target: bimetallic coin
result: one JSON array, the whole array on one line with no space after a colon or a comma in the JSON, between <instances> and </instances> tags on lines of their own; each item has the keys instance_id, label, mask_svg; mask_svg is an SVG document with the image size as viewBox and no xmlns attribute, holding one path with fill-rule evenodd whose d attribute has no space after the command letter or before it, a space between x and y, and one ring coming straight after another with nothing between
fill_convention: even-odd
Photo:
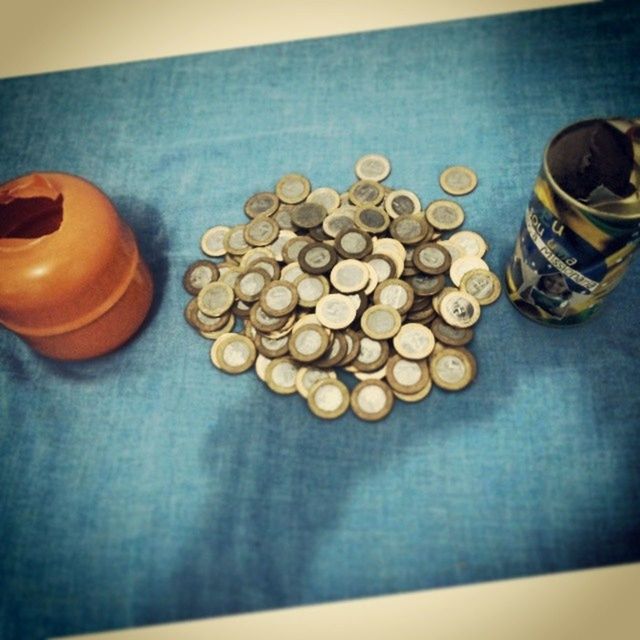
<instances>
[{"instance_id":1,"label":"bimetallic coin","mask_svg":"<svg viewBox=\"0 0 640 640\"><path fill-rule=\"evenodd\" d=\"M265 376L267 368L272 359L258 353L255 363L255 370L258 378L264 382L267 380Z\"/></svg>"},{"instance_id":2,"label":"bimetallic coin","mask_svg":"<svg viewBox=\"0 0 640 640\"><path fill-rule=\"evenodd\" d=\"M213 257L220 257L225 255L227 251L224 245L224 237L230 229L228 226L218 225L207 230L202 236L200 245L203 252L207 255Z\"/></svg>"},{"instance_id":3,"label":"bimetallic coin","mask_svg":"<svg viewBox=\"0 0 640 640\"><path fill-rule=\"evenodd\" d=\"M198 294L197 301L198 307L204 314L215 317L219 317L230 309L234 301L234 293L232 288L227 284L218 281L206 285Z\"/></svg>"},{"instance_id":4,"label":"bimetallic coin","mask_svg":"<svg viewBox=\"0 0 640 640\"><path fill-rule=\"evenodd\" d=\"M267 257L260 257L251 262L251 269L259 269L265 272L269 275L272 280L276 280L279 279L280 273L280 267L278 263L275 259Z\"/></svg>"},{"instance_id":5,"label":"bimetallic coin","mask_svg":"<svg viewBox=\"0 0 640 640\"><path fill-rule=\"evenodd\" d=\"M375 304L389 305L394 308L401 314L407 313L414 301L414 295L411 286L405 282L399 279L388 279L378 285L374 292L373 299Z\"/></svg>"},{"instance_id":6,"label":"bimetallic coin","mask_svg":"<svg viewBox=\"0 0 640 640\"><path fill-rule=\"evenodd\" d=\"M257 350L261 354L271 359L284 356L289 353L289 335L282 336L278 338L272 338L263 334L256 334L253 340Z\"/></svg>"},{"instance_id":7,"label":"bimetallic coin","mask_svg":"<svg viewBox=\"0 0 640 640\"><path fill-rule=\"evenodd\" d=\"M302 202L309 195L311 188L309 180L305 177L299 174L292 173L284 176L279 180L275 188L275 192L278 198L283 202L287 204L296 204Z\"/></svg>"},{"instance_id":8,"label":"bimetallic coin","mask_svg":"<svg viewBox=\"0 0 640 640\"><path fill-rule=\"evenodd\" d=\"M301 229L311 229L320 225L327 216L327 211L324 206L316 203L309 202L305 202L296 206L291 215L292 222L297 227Z\"/></svg>"},{"instance_id":9,"label":"bimetallic coin","mask_svg":"<svg viewBox=\"0 0 640 640\"><path fill-rule=\"evenodd\" d=\"M281 230L278 235L275 241L267 247L273 254L275 260L279 261L283 261L282 250L287 241L296 236L295 232L290 230Z\"/></svg>"},{"instance_id":10,"label":"bimetallic coin","mask_svg":"<svg viewBox=\"0 0 640 640\"><path fill-rule=\"evenodd\" d=\"M246 271L251 268L256 261L266 258L273 260L274 256L270 249L266 247L253 247L246 252L242 257L240 261L240 268Z\"/></svg>"},{"instance_id":11,"label":"bimetallic coin","mask_svg":"<svg viewBox=\"0 0 640 640\"><path fill-rule=\"evenodd\" d=\"M252 196L245 202L244 209L246 215L250 218L255 218L260 215L270 215L276 212L280 203L275 194L268 192L260 192Z\"/></svg>"},{"instance_id":12,"label":"bimetallic coin","mask_svg":"<svg viewBox=\"0 0 640 640\"><path fill-rule=\"evenodd\" d=\"M453 291L443 296L439 304L439 315L449 324L455 327L466 328L475 324L480 319L480 306L475 298L471 295L467 293L459 291Z\"/></svg>"},{"instance_id":13,"label":"bimetallic coin","mask_svg":"<svg viewBox=\"0 0 640 640\"><path fill-rule=\"evenodd\" d=\"M483 259L471 256L466 256L451 263L449 275L454 284L459 287L463 277L466 273L473 270L482 269L489 272L489 268L487 264Z\"/></svg>"},{"instance_id":14,"label":"bimetallic coin","mask_svg":"<svg viewBox=\"0 0 640 640\"><path fill-rule=\"evenodd\" d=\"M229 312L225 313L218 317L208 316L199 310L197 298L192 298L185 308L184 313L185 319L190 326L199 331L211 331L218 330L228 322L229 316Z\"/></svg>"},{"instance_id":15,"label":"bimetallic coin","mask_svg":"<svg viewBox=\"0 0 640 640\"><path fill-rule=\"evenodd\" d=\"M362 230L354 228L355 229L346 229L338 233L335 239L335 248L339 255L346 258L360 259L371 253L372 245L371 238L368 233Z\"/></svg>"},{"instance_id":16,"label":"bimetallic coin","mask_svg":"<svg viewBox=\"0 0 640 640\"><path fill-rule=\"evenodd\" d=\"M320 299L328 294L330 289L328 280L323 275L315 275L304 273L294 280L294 285L298 294L298 305L308 308L315 307Z\"/></svg>"},{"instance_id":17,"label":"bimetallic coin","mask_svg":"<svg viewBox=\"0 0 640 640\"><path fill-rule=\"evenodd\" d=\"M493 272L482 269L474 269L465 273L461 280L460 287L461 291L471 294L478 301L481 306L489 305L496 301L500 295L501 291L501 284L499 279Z\"/></svg>"},{"instance_id":18,"label":"bimetallic coin","mask_svg":"<svg viewBox=\"0 0 640 640\"><path fill-rule=\"evenodd\" d=\"M446 169L440 176L439 182L442 189L451 195L458 196L467 194L471 192L476 188L478 180L476 175L470 168L463 166L453 166Z\"/></svg>"},{"instance_id":19,"label":"bimetallic coin","mask_svg":"<svg viewBox=\"0 0 640 640\"><path fill-rule=\"evenodd\" d=\"M332 419L338 417L346 412L349 407L350 399L349 392L346 386L340 380L329 378L325 378L317 381L311 388L308 393L308 405L313 414L324 419Z\"/></svg>"},{"instance_id":20,"label":"bimetallic coin","mask_svg":"<svg viewBox=\"0 0 640 640\"><path fill-rule=\"evenodd\" d=\"M439 245L445 248L449 254L451 258L452 263L461 258L465 256L463 249L458 245L453 243L449 240L444 240L440 239L435 242Z\"/></svg>"},{"instance_id":21,"label":"bimetallic coin","mask_svg":"<svg viewBox=\"0 0 640 640\"><path fill-rule=\"evenodd\" d=\"M369 154L357 159L355 166L355 175L361 180L365 180L379 182L387 178L391 170L391 166L389 160L384 156L377 154Z\"/></svg>"},{"instance_id":22,"label":"bimetallic coin","mask_svg":"<svg viewBox=\"0 0 640 640\"><path fill-rule=\"evenodd\" d=\"M464 388L473 380L475 373L476 365L472 355L466 350L450 348L445 348L440 350L431 357L429 363L429 369L433 383L445 390L454 391L460 390Z\"/></svg>"},{"instance_id":23,"label":"bimetallic coin","mask_svg":"<svg viewBox=\"0 0 640 640\"><path fill-rule=\"evenodd\" d=\"M360 418L367 421L374 421L382 419L389 414L393 407L394 397L389 386L380 380L366 380L358 383L351 393L351 407L355 414Z\"/></svg>"},{"instance_id":24,"label":"bimetallic coin","mask_svg":"<svg viewBox=\"0 0 640 640\"><path fill-rule=\"evenodd\" d=\"M183 279L183 285L186 291L193 295L197 295L202 288L208 284L219 279L219 274L217 266L213 262L206 260L198 260L190 265L185 272Z\"/></svg>"},{"instance_id":25,"label":"bimetallic coin","mask_svg":"<svg viewBox=\"0 0 640 640\"><path fill-rule=\"evenodd\" d=\"M337 191L331 188L326 187L322 187L313 190L307 198L307 202L317 203L321 205L329 212L331 212L340 206L340 197Z\"/></svg>"},{"instance_id":26,"label":"bimetallic coin","mask_svg":"<svg viewBox=\"0 0 640 640\"><path fill-rule=\"evenodd\" d=\"M214 331L199 331L200 335L204 338L210 340L216 340L224 334L232 331L235 323L235 318L231 312L222 317L228 318L227 322L219 329Z\"/></svg>"},{"instance_id":27,"label":"bimetallic coin","mask_svg":"<svg viewBox=\"0 0 640 640\"><path fill-rule=\"evenodd\" d=\"M425 387L424 387L419 391L415 393L411 394L402 393L398 391L392 389L394 396L398 399L404 402L409 402L411 403L420 401L427 397L430 392L432 388L432 382L430 377L429 379Z\"/></svg>"},{"instance_id":28,"label":"bimetallic coin","mask_svg":"<svg viewBox=\"0 0 640 640\"><path fill-rule=\"evenodd\" d=\"M335 238L339 232L348 229L354 228L355 224L354 219L355 211L358 210L354 207L342 207L330 214L323 220L322 225L323 231L330 237Z\"/></svg>"},{"instance_id":29,"label":"bimetallic coin","mask_svg":"<svg viewBox=\"0 0 640 640\"><path fill-rule=\"evenodd\" d=\"M442 318L438 317L432 323L430 327L436 339L443 344L450 346L462 346L468 343L472 340L474 333L472 328L461 328L448 325Z\"/></svg>"},{"instance_id":30,"label":"bimetallic coin","mask_svg":"<svg viewBox=\"0 0 640 640\"><path fill-rule=\"evenodd\" d=\"M280 229L277 223L274 219L264 215L262 215L255 218L245 226L243 234L246 243L254 247L263 247L272 243L279 235Z\"/></svg>"},{"instance_id":31,"label":"bimetallic coin","mask_svg":"<svg viewBox=\"0 0 640 640\"><path fill-rule=\"evenodd\" d=\"M429 239L430 235L430 228L423 215L418 215L410 214L397 217L390 225L390 233L392 237L406 245L413 245Z\"/></svg>"},{"instance_id":32,"label":"bimetallic coin","mask_svg":"<svg viewBox=\"0 0 640 640\"><path fill-rule=\"evenodd\" d=\"M399 331L393 338L393 345L397 353L405 358L413 360L423 359L429 356L435 345L435 339L434 335L430 329L420 324L411 322L401 326Z\"/></svg>"},{"instance_id":33,"label":"bimetallic coin","mask_svg":"<svg viewBox=\"0 0 640 640\"><path fill-rule=\"evenodd\" d=\"M285 357L273 359L268 365L265 372L265 381L268 387L273 391L282 395L288 395L296 392L296 377L299 366L290 358Z\"/></svg>"},{"instance_id":34,"label":"bimetallic coin","mask_svg":"<svg viewBox=\"0 0 640 640\"><path fill-rule=\"evenodd\" d=\"M260 304L266 313L274 317L281 317L290 314L298 303L298 294L295 286L287 281L277 280L266 285L260 295Z\"/></svg>"},{"instance_id":35,"label":"bimetallic coin","mask_svg":"<svg viewBox=\"0 0 640 640\"><path fill-rule=\"evenodd\" d=\"M435 295L445 287L445 276L441 274L437 275L432 275L421 273L417 274L409 277L407 281L413 289L415 295L421 297L426 297Z\"/></svg>"},{"instance_id":36,"label":"bimetallic coin","mask_svg":"<svg viewBox=\"0 0 640 640\"><path fill-rule=\"evenodd\" d=\"M320 323L324 326L330 329L340 329L348 327L356 317L355 309L347 296L338 293L324 296L317 302L315 312Z\"/></svg>"},{"instance_id":37,"label":"bimetallic coin","mask_svg":"<svg viewBox=\"0 0 640 640\"><path fill-rule=\"evenodd\" d=\"M273 218L277 223L280 229L285 230L293 230L294 228L291 218L291 214L294 205L281 204L277 211L273 214Z\"/></svg>"},{"instance_id":38,"label":"bimetallic coin","mask_svg":"<svg viewBox=\"0 0 640 640\"><path fill-rule=\"evenodd\" d=\"M329 369L324 369L313 366L301 366L296 375L296 389L301 396L306 399L308 398L309 391L314 384L320 380L327 379L337 379L336 371Z\"/></svg>"},{"instance_id":39,"label":"bimetallic coin","mask_svg":"<svg viewBox=\"0 0 640 640\"><path fill-rule=\"evenodd\" d=\"M421 204L416 194L407 190L394 190L385 196L385 209L390 217L394 218L405 215L417 214L421 212Z\"/></svg>"},{"instance_id":40,"label":"bimetallic coin","mask_svg":"<svg viewBox=\"0 0 640 640\"><path fill-rule=\"evenodd\" d=\"M436 243L428 243L419 244L414 251L412 258L414 264L417 269L422 272L431 275L436 275L445 273L449 268L451 264L451 257L444 247Z\"/></svg>"},{"instance_id":41,"label":"bimetallic coin","mask_svg":"<svg viewBox=\"0 0 640 640\"><path fill-rule=\"evenodd\" d=\"M234 288L235 295L242 301L247 302L253 302L259 299L261 292L271 280L268 273L261 269L256 268L249 270L239 276L235 283Z\"/></svg>"},{"instance_id":42,"label":"bimetallic coin","mask_svg":"<svg viewBox=\"0 0 640 640\"><path fill-rule=\"evenodd\" d=\"M390 278L395 277L396 273L396 266L393 260L387 255L380 253L374 253L364 257L364 262L372 267L376 273L378 283L382 282Z\"/></svg>"},{"instance_id":43,"label":"bimetallic coin","mask_svg":"<svg viewBox=\"0 0 640 640\"><path fill-rule=\"evenodd\" d=\"M460 231L454 234L449 238L449 242L459 246L462 250L464 255L469 256L474 256L480 258L485 254L488 248L484 239L476 232L464 230L466 231Z\"/></svg>"},{"instance_id":44,"label":"bimetallic coin","mask_svg":"<svg viewBox=\"0 0 640 640\"><path fill-rule=\"evenodd\" d=\"M246 225L236 225L230 229L225 235L223 241L226 252L235 256L240 256L246 253L251 247L245 240L244 233Z\"/></svg>"},{"instance_id":45,"label":"bimetallic coin","mask_svg":"<svg viewBox=\"0 0 640 640\"><path fill-rule=\"evenodd\" d=\"M400 329L402 321L399 312L393 307L382 304L377 304L366 309L361 318L360 322L362 331L369 337L378 340L383 340L395 336Z\"/></svg>"},{"instance_id":46,"label":"bimetallic coin","mask_svg":"<svg viewBox=\"0 0 640 640\"><path fill-rule=\"evenodd\" d=\"M350 200L354 205L362 207L369 206L376 206L381 202L385 194L383 187L377 182L366 180L361 180L350 187L349 192L349 196Z\"/></svg>"},{"instance_id":47,"label":"bimetallic coin","mask_svg":"<svg viewBox=\"0 0 640 640\"><path fill-rule=\"evenodd\" d=\"M242 269L236 266L232 266L224 270L219 270L220 274L219 278L219 282L229 285L233 290L236 283L239 278L243 273Z\"/></svg>"},{"instance_id":48,"label":"bimetallic coin","mask_svg":"<svg viewBox=\"0 0 640 640\"><path fill-rule=\"evenodd\" d=\"M252 326L264 333L269 333L282 329L287 322L288 318L286 316L280 317L275 317L268 314L262 309L261 305L257 302L252 306L249 317Z\"/></svg>"},{"instance_id":49,"label":"bimetallic coin","mask_svg":"<svg viewBox=\"0 0 640 640\"><path fill-rule=\"evenodd\" d=\"M389 346L387 341L381 341L370 338L363 334L360 337L359 353L353 361L353 365L356 370L367 372L375 371L382 367L389 357Z\"/></svg>"},{"instance_id":50,"label":"bimetallic coin","mask_svg":"<svg viewBox=\"0 0 640 640\"><path fill-rule=\"evenodd\" d=\"M461 206L455 202L441 199L432 202L426 207L425 214L427 220L435 229L442 230L448 230L455 229L464 223L464 212Z\"/></svg>"},{"instance_id":51,"label":"bimetallic coin","mask_svg":"<svg viewBox=\"0 0 640 640\"><path fill-rule=\"evenodd\" d=\"M336 263L331 270L330 281L337 290L343 293L351 293L364 290L370 279L370 273L366 264L357 260L351 259L347 259Z\"/></svg>"},{"instance_id":52,"label":"bimetallic coin","mask_svg":"<svg viewBox=\"0 0 640 640\"><path fill-rule=\"evenodd\" d=\"M429 371L425 360L411 360L397 354L390 358L387 364L387 382L393 389L401 393L410 394L417 393L428 384L429 376Z\"/></svg>"},{"instance_id":53,"label":"bimetallic coin","mask_svg":"<svg viewBox=\"0 0 640 640\"><path fill-rule=\"evenodd\" d=\"M379 234L385 231L389 225L390 221L388 214L384 210L371 206L365 206L357 209L354 217L354 221L357 227L369 233L375 234Z\"/></svg>"},{"instance_id":54,"label":"bimetallic coin","mask_svg":"<svg viewBox=\"0 0 640 640\"><path fill-rule=\"evenodd\" d=\"M254 343L247 337L241 334L232 333L228 333L219 337L212 346L211 351L211 359L214 365L226 372L236 374L247 370L252 366L256 358L256 349Z\"/></svg>"},{"instance_id":55,"label":"bimetallic coin","mask_svg":"<svg viewBox=\"0 0 640 640\"><path fill-rule=\"evenodd\" d=\"M306 244L298 254L298 262L301 269L305 272L317 275L326 273L330 271L338 261L338 256L334 248L324 243L318 242Z\"/></svg>"},{"instance_id":56,"label":"bimetallic coin","mask_svg":"<svg viewBox=\"0 0 640 640\"><path fill-rule=\"evenodd\" d=\"M280 275L280 279L293 283L295 282L296 278L304 273L297 262L291 262L283 267Z\"/></svg>"},{"instance_id":57,"label":"bimetallic coin","mask_svg":"<svg viewBox=\"0 0 640 640\"><path fill-rule=\"evenodd\" d=\"M329 338L325 330L320 325L312 324L305 324L292 331L289 343L289 350L292 356L299 362L311 362L320 358L325 352L329 345Z\"/></svg>"},{"instance_id":58,"label":"bimetallic coin","mask_svg":"<svg viewBox=\"0 0 640 640\"><path fill-rule=\"evenodd\" d=\"M297 235L286 241L282 249L282 255L285 262L288 263L297 262L300 251L307 245L315 243L309 236L297 236Z\"/></svg>"}]
</instances>

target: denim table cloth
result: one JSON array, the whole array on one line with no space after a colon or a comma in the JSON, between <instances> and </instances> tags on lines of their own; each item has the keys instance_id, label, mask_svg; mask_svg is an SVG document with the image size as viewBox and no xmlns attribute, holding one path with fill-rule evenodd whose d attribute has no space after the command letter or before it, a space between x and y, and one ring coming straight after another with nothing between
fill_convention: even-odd
<instances>
[{"instance_id":1,"label":"denim table cloth","mask_svg":"<svg viewBox=\"0 0 640 640\"><path fill-rule=\"evenodd\" d=\"M583 326L557 331L521 318L504 297L485 312L471 347L480 364L477 382L459 395L435 389L422 404L397 403L389 419L371 425L347 415L327 423L310 415L303 398L273 395L253 373L231 377L211 367L206 343L183 320L182 272L199 256L199 237L209 225L244 222L243 203L253 192L270 189L286 171L305 173L315 185L344 189L354 180L353 163L365 152L385 153L394 166L388 184L417 191L423 203L442 196L437 177L448 164L469 164L480 176L477 191L460 200L468 214L465 228L477 230L492 244L487 262L500 274L514 244L547 139L567 123L592 116L637 115L640 107L638 3L605 3L429 25L0 81L0 181L37 169L78 173L103 188L135 231L155 278L157 293L150 317L136 339L114 354L84 363L58 363L36 356L12 333L0 331L0 637L22 639L148 624L627 562L640 559L640 379L639 270L636 263L596 317Z\"/></svg>"}]
</instances>

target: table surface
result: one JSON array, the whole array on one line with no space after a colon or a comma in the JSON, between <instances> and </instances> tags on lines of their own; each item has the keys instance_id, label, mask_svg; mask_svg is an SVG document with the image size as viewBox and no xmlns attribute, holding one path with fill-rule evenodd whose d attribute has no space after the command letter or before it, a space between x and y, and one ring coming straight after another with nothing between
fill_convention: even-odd
<instances>
[{"instance_id":1,"label":"table surface","mask_svg":"<svg viewBox=\"0 0 640 640\"><path fill-rule=\"evenodd\" d=\"M365 425L349 415L327 424L310 415L302 399L272 395L251 373L231 379L209 365L207 344L183 323L182 272L199 254L199 236L210 225L243 221L242 205L248 194L270 188L287 171L302 171L317 186L347 187L353 180L353 161L367 151L385 152L394 165L388 184L415 189L424 202L441 196L436 179L445 165L463 163L479 173L479 189L462 201L467 213L465 228L478 230L490 241L489 265L500 272L511 250L547 138L566 123L593 115L635 114L640 96L635 69L639 6L611 3L446 23L6 80L0 82L0 181L37 168L80 173L104 189L136 232L159 289L150 317L139 336L119 352L89 363L59 364L37 357L9 332L0 332L0 540L0 635L25 638L163 622L628 562L640 559L640 491L637 377L640 372L636 292L640 273L635 264L597 317L582 327L558 332L520 318L504 299L486 311L472 346L481 370L472 388L454 396L435 389L422 405L397 404L389 420Z\"/></svg>"}]
</instances>

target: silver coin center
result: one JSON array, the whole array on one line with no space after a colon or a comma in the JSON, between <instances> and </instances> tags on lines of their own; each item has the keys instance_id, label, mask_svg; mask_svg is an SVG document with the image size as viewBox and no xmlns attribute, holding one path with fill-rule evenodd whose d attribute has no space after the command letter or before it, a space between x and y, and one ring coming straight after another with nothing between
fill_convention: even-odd
<instances>
[{"instance_id":1,"label":"silver coin center","mask_svg":"<svg viewBox=\"0 0 640 640\"><path fill-rule=\"evenodd\" d=\"M422 375L422 371L419 365L415 362L407 360L399 360L393 368L393 375L400 384L404 386L410 386L414 385L420 381Z\"/></svg>"},{"instance_id":2,"label":"silver coin center","mask_svg":"<svg viewBox=\"0 0 640 640\"><path fill-rule=\"evenodd\" d=\"M440 378L447 383L454 384L461 382L464 378L466 374L466 365L460 357L452 355L446 355L439 359L436 364L436 370Z\"/></svg>"},{"instance_id":3,"label":"silver coin center","mask_svg":"<svg viewBox=\"0 0 640 640\"><path fill-rule=\"evenodd\" d=\"M377 413L383 410L386 404L387 399L384 390L377 386L371 385L362 388L358 394L358 404L363 412L373 414Z\"/></svg>"},{"instance_id":4,"label":"silver coin center","mask_svg":"<svg viewBox=\"0 0 640 640\"><path fill-rule=\"evenodd\" d=\"M343 402L343 396L338 387L333 384L324 384L315 392L314 397L315 401L318 407L323 410L329 412L337 410Z\"/></svg>"}]
</instances>

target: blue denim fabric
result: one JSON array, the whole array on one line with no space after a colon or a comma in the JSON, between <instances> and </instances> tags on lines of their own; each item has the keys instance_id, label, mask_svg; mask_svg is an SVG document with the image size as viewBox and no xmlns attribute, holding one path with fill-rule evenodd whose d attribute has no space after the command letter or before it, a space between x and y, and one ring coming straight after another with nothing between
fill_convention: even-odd
<instances>
[{"instance_id":1,"label":"blue denim fabric","mask_svg":"<svg viewBox=\"0 0 640 640\"><path fill-rule=\"evenodd\" d=\"M503 299L486 310L472 346L480 367L476 383L461 394L434 391L422 404L397 404L389 419L373 425L359 422L350 414L328 424L311 416L302 398L273 395L253 374L230 377L210 366L207 344L184 323L181 277L187 265L199 257L199 237L209 225L244 222L243 203L252 192L271 188L284 172L300 171L316 185L345 189L353 180L353 162L365 152L382 152L393 160L392 185L416 190L424 203L442 196L436 179L445 165L470 164L479 173L479 188L463 200L469 229L479 230L491 244L488 263L500 273L511 252L547 139L564 124L593 115L638 114L638 4L613 3L516 14L0 81L0 181L36 169L79 173L106 191L135 230L159 288L151 315L140 335L119 352L91 362L59 364L37 356L12 334L0 331L0 637L28 639L590 567L640 560L640 327L638 323L640 272L636 264L596 318L577 329L555 330L526 321Z\"/></svg>"}]
</instances>

